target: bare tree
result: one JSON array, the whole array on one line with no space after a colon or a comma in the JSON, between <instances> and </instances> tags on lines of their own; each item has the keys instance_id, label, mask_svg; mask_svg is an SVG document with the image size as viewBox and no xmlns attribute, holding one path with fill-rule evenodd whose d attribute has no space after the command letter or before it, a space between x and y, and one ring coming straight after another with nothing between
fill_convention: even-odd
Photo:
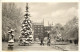
<instances>
[{"instance_id":1,"label":"bare tree","mask_svg":"<svg viewBox=\"0 0 80 52\"><path fill-rule=\"evenodd\" d=\"M15 3L2 3L2 36L4 40L7 40L8 38L7 32L10 28L15 29L17 29L15 35L16 33L16 37L19 33L20 23L20 18L22 17L22 13L20 7L19 9ZM4 37L5 35L5 39Z\"/></svg>"}]
</instances>

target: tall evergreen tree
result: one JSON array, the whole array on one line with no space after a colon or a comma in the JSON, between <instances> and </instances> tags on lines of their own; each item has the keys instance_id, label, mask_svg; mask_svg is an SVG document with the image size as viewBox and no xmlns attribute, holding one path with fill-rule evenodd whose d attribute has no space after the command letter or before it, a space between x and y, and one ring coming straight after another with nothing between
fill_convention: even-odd
<instances>
[{"instance_id":1,"label":"tall evergreen tree","mask_svg":"<svg viewBox=\"0 0 80 52\"><path fill-rule=\"evenodd\" d=\"M28 4L27 2L26 11L25 10L26 14L24 16L24 22L23 20L22 24L21 28L22 26L21 32L21 36L20 37L22 38L26 38L26 41L33 40L31 39L32 37L32 26L30 18L29 19L30 15L28 10L29 8L28 9Z\"/></svg>"}]
</instances>

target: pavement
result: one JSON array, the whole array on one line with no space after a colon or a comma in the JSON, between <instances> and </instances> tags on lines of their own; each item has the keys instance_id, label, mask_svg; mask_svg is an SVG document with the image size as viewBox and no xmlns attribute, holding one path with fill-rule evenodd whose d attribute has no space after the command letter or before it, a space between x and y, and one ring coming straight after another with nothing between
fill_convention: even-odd
<instances>
[{"instance_id":1,"label":"pavement","mask_svg":"<svg viewBox=\"0 0 80 52\"><path fill-rule=\"evenodd\" d=\"M72 44L69 44L65 45L55 45L55 47L59 47L58 48L63 50L64 51L78 51L78 45Z\"/></svg>"},{"instance_id":2,"label":"pavement","mask_svg":"<svg viewBox=\"0 0 80 52\"><path fill-rule=\"evenodd\" d=\"M5 42L3 42L2 45L2 50L5 51L62 51L55 48L56 47L46 46L48 45L41 46L41 45L36 43L31 45L32 46L19 46L18 43L14 43L14 48L11 50L8 49L8 44Z\"/></svg>"},{"instance_id":3,"label":"pavement","mask_svg":"<svg viewBox=\"0 0 80 52\"><path fill-rule=\"evenodd\" d=\"M43 46L40 45L36 43L31 45L32 46L19 46L17 41L15 44L14 42L14 48L11 50L10 51L77 51L78 50L78 46L76 45L71 44L65 45L55 45L47 46L46 44ZM9 51L8 46L7 42L3 42L2 45L2 50L5 51Z\"/></svg>"}]
</instances>

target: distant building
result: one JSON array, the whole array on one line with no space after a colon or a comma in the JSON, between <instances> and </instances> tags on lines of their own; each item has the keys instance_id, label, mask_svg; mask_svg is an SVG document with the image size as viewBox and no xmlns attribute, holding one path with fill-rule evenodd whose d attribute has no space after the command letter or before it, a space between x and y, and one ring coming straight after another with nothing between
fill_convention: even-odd
<instances>
[{"instance_id":1,"label":"distant building","mask_svg":"<svg viewBox=\"0 0 80 52\"><path fill-rule=\"evenodd\" d=\"M51 31L51 26L44 26L44 36L47 37L48 36L47 31Z\"/></svg>"},{"instance_id":2,"label":"distant building","mask_svg":"<svg viewBox=\"0 0 80 52\"><path fill-rule=\"evenodd\" d=\"M40 38L38 37L44 34L43 33L44 28L43 30L44 26L43 23L33 23L33 27L34 33L34 41L36 38Z\"/></svg>"},{"instance_id":3,"label":"distant building","mask_svg":"<svg viewBox=\"0 0 80 52\"><path fill-rule=\"evenodd\" d=\"M49 31L51 30L51 26L44 26L44 32Z\"/></svg>"},{"instance_id":4,"label":"distant building","mask_svg":"<svg viewBox=\"0 0 80 52\"><path fill-rule=\"evenodd\" d=\"M44 26L44 19L42 23L33 23L32 27L34 32L33 31L34 36L34 40L36 40L36 38L45 37L49 36L47 35L47 31L51 31L51 26L48 22L48 26Z\"/></svg>"}]
</instances>

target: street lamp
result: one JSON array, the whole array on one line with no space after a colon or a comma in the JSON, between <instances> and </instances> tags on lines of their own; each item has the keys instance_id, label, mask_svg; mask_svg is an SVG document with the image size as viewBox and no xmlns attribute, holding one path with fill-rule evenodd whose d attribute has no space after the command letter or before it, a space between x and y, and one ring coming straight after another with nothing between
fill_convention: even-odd
<instances>
[{"instance_id":1,"label":"street lamp","mask_svg":"<svg viewBox=\"0 0 80 52\"><path fill-rule=\"evenodd\" d=\"M50 31L46 31L49 33L50 33Z\"/></svg>"},{"instance_id":2,"label":"street lamp","mask_svg":"<svg viewBox=\"0 0 80 52\"><path fill-rule=\"evenodd\" d=\"M48 41L47 45L51 46L50 45L50 31L46 31L48 32Z\"/></svg>"}]
</instances>

